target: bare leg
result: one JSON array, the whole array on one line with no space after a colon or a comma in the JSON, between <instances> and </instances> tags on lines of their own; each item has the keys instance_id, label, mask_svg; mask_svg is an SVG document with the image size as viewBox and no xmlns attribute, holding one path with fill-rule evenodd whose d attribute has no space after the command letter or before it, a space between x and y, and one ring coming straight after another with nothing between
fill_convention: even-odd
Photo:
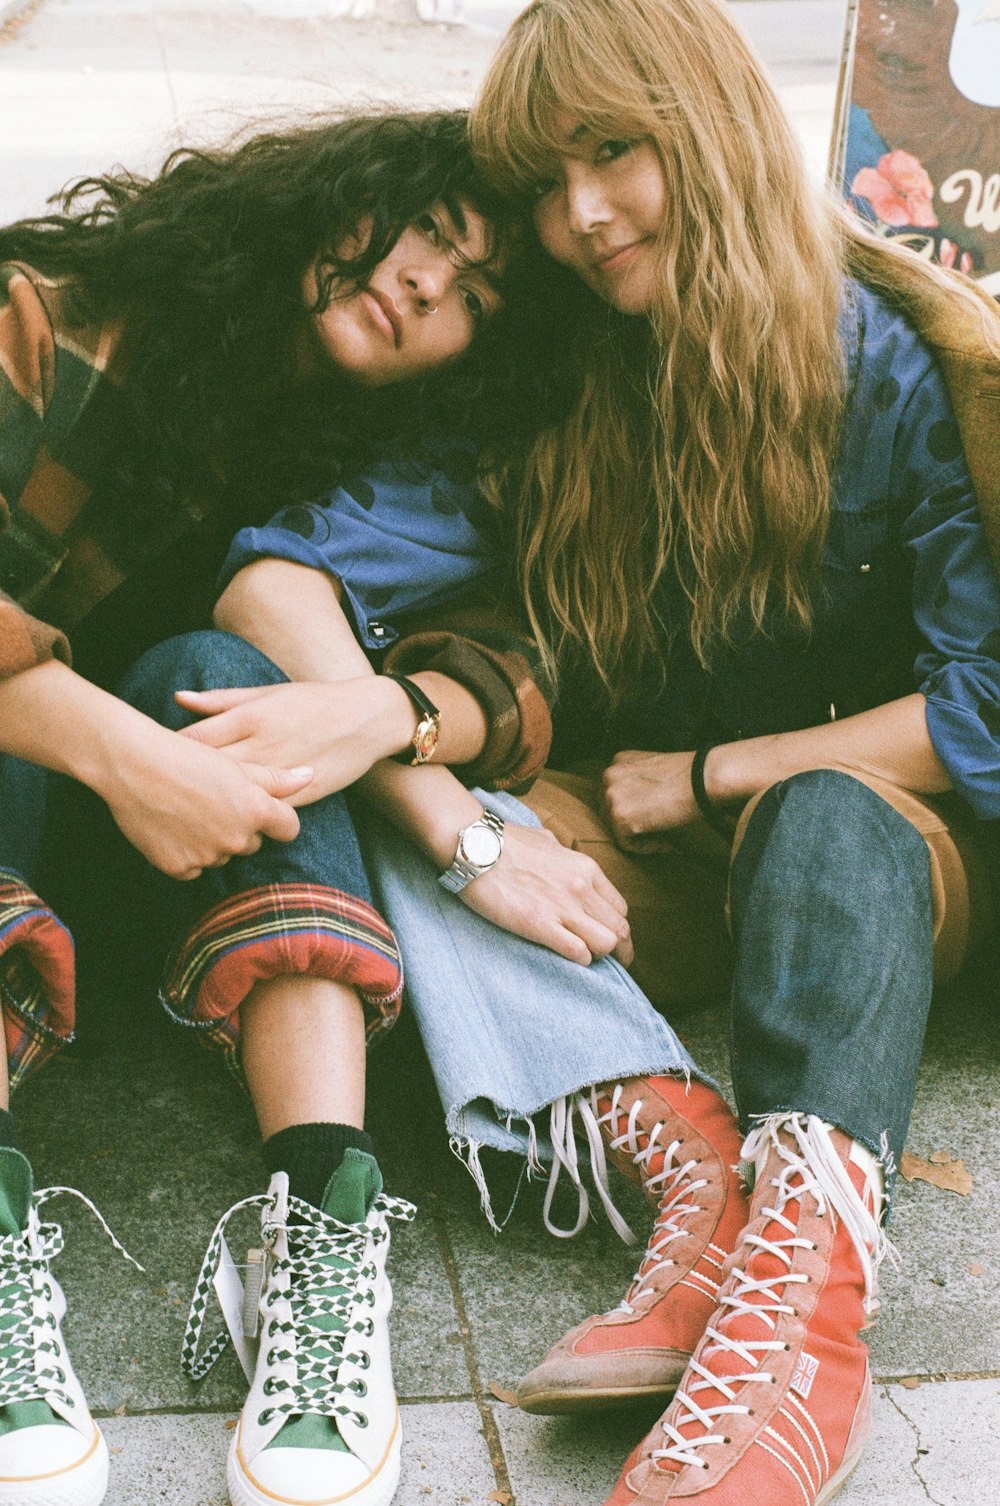
<instances>
[{"instance_id":1,"label":"bare leg","mask_svg":"<svg viewBox=\"0 0 1000 1506\"><path fill-rule=\"evenodd\" d=\"M329 1122L363 1128L365 1092L365 1025L361 1002L355 989L329 980L303 975L288 975L257 983L240 1008L244 1072L264 1139L294 1124Z\"/></svg>"}]
</instances>

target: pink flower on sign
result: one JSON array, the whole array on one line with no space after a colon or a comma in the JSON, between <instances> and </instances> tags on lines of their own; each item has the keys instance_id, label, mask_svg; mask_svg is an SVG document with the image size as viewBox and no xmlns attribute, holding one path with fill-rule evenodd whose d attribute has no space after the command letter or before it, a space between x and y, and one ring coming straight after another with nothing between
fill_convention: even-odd
<instances>
[{"instance_id":1,"label":"pink flower on sign","mask_svg":"<svg viewBox=\"0 0 1000 1506\"><path fill-rule=\"evenodd\" d=\"M918 159L904 150L896 149L882 156L876 168L863 168L855 176L850 189L852 194L868 199L878 219L888 225L896 227L908 226L935 227L939 225L932 206L934 187L928 174Z\"/></svg>"}]
</instances>

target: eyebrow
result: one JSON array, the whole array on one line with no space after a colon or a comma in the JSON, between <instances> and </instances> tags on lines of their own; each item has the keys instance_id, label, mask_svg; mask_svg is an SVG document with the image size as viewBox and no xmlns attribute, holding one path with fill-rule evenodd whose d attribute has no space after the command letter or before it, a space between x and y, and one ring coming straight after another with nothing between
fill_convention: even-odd
<instances>
[{"instance_id":1,"label":"eyebrow","mask_svg":"<svg viewBox=\"0 0 1000 1506\"><path fill-rule=\"evenodd\" d=\"M468 234L468 222L460 202L446 195L441 201L450 219L458 237L448 237L454 241L466 238ZM503 298L503 282L500 275L489 262L471 259L468 264L471 270L482 276L498 298ZM459 255L465 256L461 246L456 243L455 248Z\"/></svg>"},{"instance_id":2,"label":"eyebrow","mask_svg":"<svg viewBox=\"0 0 1000 1506\"><path fill-rule=\"evenodd\" d=\"M582 123L573 130L568 139L571 145L579 144L586 137L591 134L590 128L586 123Z\"/></svg>"}]
</instances>

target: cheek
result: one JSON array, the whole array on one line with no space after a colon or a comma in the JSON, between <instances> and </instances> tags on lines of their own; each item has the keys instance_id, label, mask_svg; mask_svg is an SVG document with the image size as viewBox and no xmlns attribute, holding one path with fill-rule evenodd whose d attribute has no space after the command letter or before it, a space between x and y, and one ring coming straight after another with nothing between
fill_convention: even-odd
<instances>
[{"instance_id":1,"label":"cheek","mask_svg":"<svg viewBox=\"0 0 1000 1506\"><path fill-rule=\"evenodd\" d=\"M543 248L556 260L562 262L572 261L572 243L568 233L568 224L565 209L554 196L551 201L540 202L535 208L533 216L536 231Z\"/></svg>"}]
</instances>

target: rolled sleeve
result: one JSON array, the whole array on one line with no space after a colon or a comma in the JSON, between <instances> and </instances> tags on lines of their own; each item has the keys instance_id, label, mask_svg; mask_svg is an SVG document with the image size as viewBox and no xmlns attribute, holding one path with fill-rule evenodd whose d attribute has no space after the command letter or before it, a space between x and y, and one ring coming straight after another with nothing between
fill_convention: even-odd
<instances>
[{"instance_id":1,"label":"rolled sleeve","mask_svg":"<svg viewBox=\"0 0 1000 1506\"><path fill-rule=\"evenodd\" d=\"M953 784L979 818L1000 819L1000 590L990 557L977 504L962 454L940 467L936 489L918 502L906 521L902 535L914 558L913 591L914 620L924 642L915 660L916 682L927 701L927 724L932 743ZM946 449L960 443L942 418L935 419L939 444Z\"/></svg>"},{"instance_id":2,"label":"rolled sleeve","mask_svg":"<svg viewBox=\"0 0 1000 1506\"><path fill-rule=\"evenodd\" d=\"M321 570L341 582L344 607L351 613L361 645L377 653L398 640L400 618L455 598L494 566L498 535L492 514L480 496L475 475L475 453L457 443L428 447L420 455L381 462L362 475L351 478L323 499L285 508L266 527L241 530L232 544L220 577L220 590L242 568L263 557L284 559Z\"/></svg>"}]
</instances>

